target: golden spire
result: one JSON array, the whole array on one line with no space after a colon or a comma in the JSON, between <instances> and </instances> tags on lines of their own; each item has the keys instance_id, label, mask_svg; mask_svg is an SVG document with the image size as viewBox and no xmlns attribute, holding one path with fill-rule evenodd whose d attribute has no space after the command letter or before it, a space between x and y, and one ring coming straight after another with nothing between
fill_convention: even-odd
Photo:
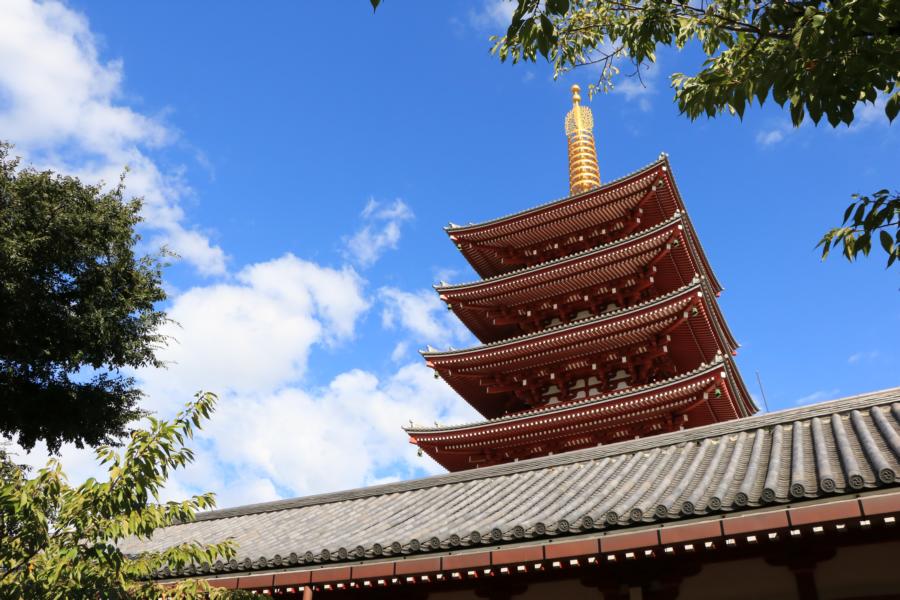
<instances>
[{"instance_id":1,"label":"golden spire","mask_svg":"<svg viewBox=\"0 0 900 600\"><path fill-rule=\"evenodd\" d=\"M580 88L577 84L571 87L573 107L568 113L565 120L565 129L568 140L570 195L574 195L582 193L600 186L600 180L599 169L593 134L593 117L590 109L580 105Z\"/></svg>"}]
</instances>

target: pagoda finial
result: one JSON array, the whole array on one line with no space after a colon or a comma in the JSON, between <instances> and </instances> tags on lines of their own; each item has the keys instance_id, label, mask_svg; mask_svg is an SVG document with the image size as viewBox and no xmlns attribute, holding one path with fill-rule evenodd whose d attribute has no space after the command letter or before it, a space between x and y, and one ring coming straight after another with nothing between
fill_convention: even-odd
<instances>
[{"instance_id":1,"label":"pagoda finial","mask_svg":"<svg viewBox=\"0 0 900 600\"><path fill-rule=\"evenodd\" d=\"M565 123L565 129L568 140L570 195L575 195L599 187L600 183L599 169L593 133L593 119L591 110L581 105L580 87L575 85L571 86L573 107L566 116Z\"/></svg>"}]
</instances>

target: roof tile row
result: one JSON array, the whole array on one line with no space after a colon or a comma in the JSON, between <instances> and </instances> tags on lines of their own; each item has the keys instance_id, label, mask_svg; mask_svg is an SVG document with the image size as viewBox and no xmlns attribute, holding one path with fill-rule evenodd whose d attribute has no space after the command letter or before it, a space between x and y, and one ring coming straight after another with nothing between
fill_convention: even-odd
<instances>
[{"instance_id":1,"label":"roof tile row","mask_svg":"<svg viewBox=\"0 0 900 600\"><path fill-rule=\"evenodd\" d=\"M202 572L221 572L412 555L428 552L684 519L698 515L833 496L896 485L900 469L900 387L853 398L592 449L420 480L208 513L195 522L171 526L157 531L150 542L127 541L125 551L156 550L189 540L209 543L230 537L236 540L241 560L198 568Z\"/></svg>"}]
</instances>

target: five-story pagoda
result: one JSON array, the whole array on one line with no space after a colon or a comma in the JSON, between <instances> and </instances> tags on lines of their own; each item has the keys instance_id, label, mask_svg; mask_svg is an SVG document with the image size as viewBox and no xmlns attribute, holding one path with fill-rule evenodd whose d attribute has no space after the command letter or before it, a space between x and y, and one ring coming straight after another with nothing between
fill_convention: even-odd
<instances>
[{"instance_id":1,"label":"five-story pagoda","mask_svg":"<svg viewBox=\"0 0 900 600\"><path fill-rule=\"evenodd\" d=\"M580 105L579 88L573 85L573 106L565 121L569 152L570 197L480 224L447 227L447 233L482 279L473 283L436 286L440 298L484 344L461 350L422 352L427 364L488 420L445 427L408 427L409 440L451 471L530 458L748 416L756 410L731 358L737 347L714 298L722 291L705 257L678 192L665 154L642 170L601 186L590 109Z\"/></svg>"}]
</instances>

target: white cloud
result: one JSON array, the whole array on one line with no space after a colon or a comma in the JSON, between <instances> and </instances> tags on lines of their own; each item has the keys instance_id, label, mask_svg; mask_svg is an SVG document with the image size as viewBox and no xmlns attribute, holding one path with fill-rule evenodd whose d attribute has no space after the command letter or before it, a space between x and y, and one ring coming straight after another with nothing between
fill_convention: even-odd
<instances>
[{"instance_id":1,"label":"white cloud","mask_svg":"<svg viewBox=\"0 0 900 600\"><path fill-rule=\"evenodd\" d=\"M99 478L102 474L96 461L94 448L78 448L71 444L64 444L61 449L60 456L70 483L77 484L90 477ZM16 464L26 465L32 468L32 476L34 471L45 466L49 457L46 445L43 441L38 441L29 453L13 442L9 441L4 449L8 452ZM5 441L1 436L0 443Z\"/></svg>"},{"instance_id":2,"label":"white cloud","mask_svg":"<svg viewBox=\"0 0 900 600\"><path fill-rule=\"evenodd\" d=\"M779 122L769 129L765 129L758 131L755 138L757 143L765 147L778 144L799 132L800 130L814 126L811 120L807 118L801 123L799 127L794 127L790 121L784 119Z\"/></svg>"},{"instance_id":3,"label":"white cloud","mask_svg":"<svg viewBox=\"0 0 900 600\"><path fill-rule=\"evenodd\" d=\"M880 123L886 125L890 123L885 113L886 95L880 95L874 103L866 103L860 102L856 108L856 117L852 127L850 128L861 129L870 125Z\"/></svg>"},{"instance_id":4,"label":"white cloud","mask_svg":"<svg viewBox=\"0 0 900 600\"><path fill-rule=\"evenodd\" d=\"M833 389L829 390L818 390L794 401L794 405L803 405L815 403L828 400L835 398L840 391L839 389Z\"/></svg>"},{"instance_id":5,"label":"white cloud","mask_svg":"<svg viewBox=\"0 0 900 600\"><path fill-rule=\"evenodd\" d=\"M883 126L887 128L890 124L884 112L886 100L885 95L880 95L874 103L862 102L857 103L854 112L855 118L849 126L832 127L827 120L827 116L823 116L817 126L808 115L797 128L789 122L783 122L772 128L759 131L756 135L756 142L763 146L771 146L786 140L801 130L813 127L822 128L834 135L843 135L857 133L873 127Z\"/></svg>"},{"instance_id":6,"label":"white cloud","mask_svg":"<svg viewBox=\"0 0 900 600\"><path fill-rule=\"evenodd\" d=\"M636 75L634 77L624 78L615 85L614 92L625 96L627 100L631 101L637 98L653 93L652 83L644 79L643 83Z\"/></svg>"},{"instance_id":7,"label":"white cloud","mask_svg":"<svg viewBox=\"0 0 900 600\"><path fill-rule=\"evenodd\" d=\"M461 273L458 269L450 267L435 267L433 270L435 280L442 282L452 282L461 276Z\"/></svg>"},{"instance_id":8,"label":"white cloud","mask_svg":"<svg viewBox=\"0 0 900 600\"><path fill-rule=\"evenodd\" d=\"M887 95L883 94L879 94L874 103L866 102L858 102L854 109L854 120L849 126L834 128L834 131L840 134L845 133L856 133L867 129L874 126L889 127L891 123L888 119L885 112L885 107L887 100Z\"/></svg>"},{"instance_id":9,"label":"white cloud","mask_svg":"<svg viewBox=\"0 0 900 600\"><path fill-rule=\"evenodd\" d=\"M402 340L396 343L394 348L391 354L391 360L396 363L398 363L404 360L406 356L409 349L409 341Z\"/></svg>"},{"instance_id":10,"label":"white cloud","mask_svg":"<svg viewBox=\"0 0 900 600\"><path fill-rule=\"evenodd\" d=\"M218 492L220 507L325 491L440 472L441 468L428 457L419 457L400 427L407 422L455 422L476 419L474 411L418 360L384 376L355 368L338 375L321 388L309 384L304 377L309 355L316 347L351 339L367 307L362 280L351 268L333 269L288 255L249 266L237 273L233 282L192 287L174 297L169 314L182 325L166 331L178 338L161 351L159 357L172 363L166 370L143 370L137 374L148 396L145 406L168 418L197 390L202 388L219 393L218 410L193 442L197 460L184 471L175 472L164 496L172 499L207 490ZM90 476L101 476L90 451L64 446L63 461L75 482ZM42 465L47 457L39 448L26 457L31 464Z\"/></svg>"},{"instance_id":11,"label":"white cloud","mask_svg":"<svg viewBox=\"0 0 900 600\"><path fill-rule=\"evenodd\" d=\"M170 365L164 370L141 370L136 374L148 396L143 405L167 419L199 388L220 393L218 411L195 441L196 462L172 478L165 496L177 499L198 491L215 490L224 506L399 479L442 470L431 459L418 457L399 426L411 419L421 422L471 420L476 414L421 363L408 364L385 376L353 368L318 389L306 381L309 358L316 348L343 343L355 337L358 322L370 306L364 294L365 281L350 267L330 268L289 255L247 266L226 281L172 290L169 316L178 322L163 329L172 339L157 355ZM103 61L86 18L58 1L5 0L0 8L0 131L29 162L94 181L116 182L123 167L129 165L128 192L145 198L144 213L152 244L166 244L206 275L226 274L226 256L204 232L188 225L180 203L189 191L179 171L163 172L151 153L174 142L178 135L158 118L134 110L122 101L124 71L121 61ZM414 216L402 199L387 204L371 200L362 213L363 227L346 241L347 256L367 267L400 241L402 224ZM412 300L411 313L396 320L403 331L441 332L436 343L460 338L461 325L448 319L435 296L429 302ZM61 457L73 482L100 475L92 450L64 446ZM19 457L34 466L44 465L47 450L39 444L30 454ZM392 352L395 363L405 360L410 342L399 338ZM395 306L409 301L400 290L388 294Z\"/></svg>"},{"instance_id":12,"label":"white cloud","mask_svg":"<svg viewBox=\"0 0 900 600\"><path fill-rule=\"evenodd\" d=\"M369 308L363 294L363 282L350 267L338 270L320 266L289 254L280 258L248 266L238 273L232 283L193 287L175 297L167 314L178 323L167 326L162 332L173 340L157 354L160 359L171 364L167 370L143 371L140 376L154 406L168 414L174 406L167 400L176 400L178 405L190 394L200 389L228 393L265 393L287 383L300 380L304 375L309 354L314 345L333 343L353 337L356 321Z\"/></svg>"},{"instance_id":13,"label":"white cloud","mask_svg":"<svg viewBox=\"0 0 900 600\"><path fill-rule=\"evenodd\" d=\"M40 167L76 175L89 182L100 180L115 183L126 166L131 169L127 179L128 193L145 197L145 224L159 233L159 239L205 274L221 274L225 272L226 257L222 249L211 243L206 234L186 225L180 200L187 191L179 173L163 173L149 156L148 151L170 144L178 136L158 119L141 114L122 103L123 63L117 60L104 62L100 59L96 41L84 16L58 2L35 2L31 0L4 0L0 8L0 136L16 145L15 151Z\"/></svg>"},{"instance_id":14,"label":"white cloud","mask_svg":"<svg viewBox=\"0 0 900 600\"><path fill-rule=\"evenodd\" d=\"M878 358L881 354L877 351L869 351L867 352L859 352L855 353L848 357L847 363L852 364L857 364L861 362L866 362L871 361Z\"/></svg>"},{"instance_id":15,"label":"white cloud","mask_svg":"<svg viewBox=\"0 0 900 600\"><path fill-rule=\"evenodd\" d=\"M452 343L469 345L475 342L470 333L438 297L434 290L423 290L416 292L407 292L393 287L384 287L379 290L378 295L382 302L382 325L388 329L403 328L413 337L412 341L420 347L429 344L441 347L445 347Z\"/></svg>"},{"instance_id":16,"label":"white cloud","mask_svg":"<svg viewBox=\"0 0 900 600\"><path fill-rule=\"evenodd\" d=\"M419 458L399 426L410 420L455 422L474 419L475 412L418 360L385 375L352 368L317 388L307 375L310 355L318 348L346 343L356 336L359 321L369 308L364 281L352 267L332 268L289 255L247 266L226 280L171 290L170 318L176 320L162 331L172 339L157 355L170 365L164 370L145 369L135 373L148 396L143 406L168 419L200 388L220 394L217 413L193 442L197 460L187 470L174 473L166 492L167 498L182 498L191 493L210 490L219 493L220 505L232 505L400 479L442 470L429 457ZM124 68L120 61L104 61L85 17L55 1L2 0L0 7L0 134L16 144L16 151L38 166L114 183L127 164L129 193L145 196L145 216L151 244L167 244L205 274L226 275L226 254L203 232L188 225L180 201L190 192L179 171L161 171L151 154L178 137L160 119L137 112L122 101ZM365 267L399 242L402 224L414 216L402 199L387 204L371 200L362 213L363 227L346 241L347 256ZM412 311L395 319L402 332L440 332L434 342L458 340L466 331L448 315L432 292L429 302L395 289L381 299L396 308L402 304ZM61 456L73 483L90 476L101 476L92 451L66 445ZM399 336L394 346L393 361L402 364L411 343ZM22 460L38 467L46 462L46 449L39 445ZM201 167L212 169L200 152Z\"/></svg>"},{"instance_id":17,"label":"white cloud","mask_svg":"<svg viewBox=\"0 0 900 600\"><path fill-rule=\"evenodd\" d=\"M443 472L442 468L426 455L421 458L400 427L406 423L469 422L480 417L441 380L433 377L432 371L419 362L405 365L384 378L358 368L340 374L322 388L309 390L293 384L268 393L221 393L216 412L190 444L195 451L195 462L172 475L162 499L182 499L197 492L216 491L218 507L226 507L393 481ZM68 445L63 448L62 459L71 480L76 483L89 476L102 477L89 449L79 450ZM47 457L37 447L25 461L42 467Z\"/></svg>"},{"instance_id":18,"label":"white cloud","mask_svg":"<svg viewBox=\"0 0 900 600\"><path fill-rule=\"evenodd\" d=\"M764 146L768 146L779 143L784 139L786 131L782 127L765 131L759 131L756 136L756 142Z\"/></svg>"},{"instance_id":19,"label":"white cloud","mask_svg":"<svg viewBox=\"0 0 900 600\"><path fill-rule=\"evenodd\" d=\"M371 198L361 214L364 224L357 232L345 240L345 256L361 267L368 267L375 263L386 250L396 248L401 236L401 224L414 218L413 211L400 199L396 199L393 203L385 205Z\"/></svg>"},{"instance_id":20,"label":"white cloud","mask_svg":"<svg viewBox=\"0 0 900 600\"><path fill-rule=\"evenodd\" d=\"M469 10L469 22L471 26L480 29L502 29L503 33L509 27L512 17L517 5L513 0L485 0L479 10Z\"/></svg>"},{"instance_id":21,"label":"white cloud","mask_svg":"<svg viewBox=\"0 0 900 600\"><path fill-rule=\"evenodd\" d=\"M612 92L621 95L629 102L636 102L640 111L647 112L653 107L649 98L657 93L657 82L660 71L659 62L642 65L639 75L637 72L629 76L620 76L616 79ZM613 48L609 47L605 52L611 52Z\"/></svg>"},{"instance_id":22,"label":"white cloud","mask_svg":"<svg viewBox=\"0 0 900 600\"><path fill-rule=\"evenodd\" d=\"M274 484L269 478L263 477L246 476L233 480L228 480L225 489L217 494L217 506L224 507L231 507L277 500L283 498ZM192 490L186 490L176 495L171 495L171 490L165 489L171 500L178 500L189 496ZM198 488L204 490L206 488Z\"/></svg>"},{"instance_id":23,"label":"white cloud","mask_svg":"<svg viewBox=\"0 0 900 600\"><path fill-rule=\"evenodd\" d=\"M368 371L353 370L340 374L322 389L308 391L297 387L289 387L271 394L223 397L219 409L200 437L210 445L200 451L219 464L219 468L191 467L181 479L188 489L220 489L219 504L223 506L272 499L275 489L289 495L303 495L440 472L441 468L428 457L419 457L400 426L410 421L420 422L472 420L476 415L443 381L434 379L430 370L419 363L413 362L383 380ZM249 490L245 481L255 482Z\"/></svg>"}]
</instances>

